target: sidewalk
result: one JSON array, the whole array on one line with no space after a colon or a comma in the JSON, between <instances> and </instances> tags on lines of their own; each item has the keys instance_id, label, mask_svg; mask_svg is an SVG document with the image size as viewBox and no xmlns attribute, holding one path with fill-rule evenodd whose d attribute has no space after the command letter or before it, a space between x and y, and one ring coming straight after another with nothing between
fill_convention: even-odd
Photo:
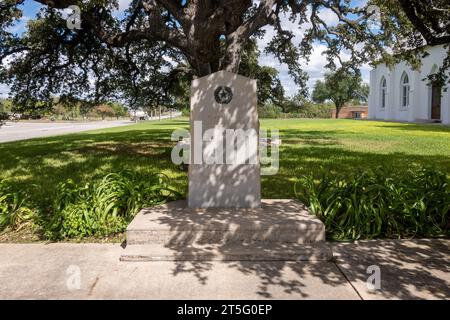
<instances>
[{"instance_id":1,"label":"sidewalk","mask_svg":"<svg viewBox=\"0 0 450 320\"><path fill-rule=\"evenodd\" d=\"M120 262L119 258L124 249L118 244L0 244L0 299L265 299L450 299L450 240L375 240L341 244L331 244L336 261L298 262L257 262L234 261L230 262L210 261L187 262L183 261L138 262ZM367 288L366 281L369 276L367 268L374 265L380 267L381 290L371 291Z\"/></svg>"}]
</instances>

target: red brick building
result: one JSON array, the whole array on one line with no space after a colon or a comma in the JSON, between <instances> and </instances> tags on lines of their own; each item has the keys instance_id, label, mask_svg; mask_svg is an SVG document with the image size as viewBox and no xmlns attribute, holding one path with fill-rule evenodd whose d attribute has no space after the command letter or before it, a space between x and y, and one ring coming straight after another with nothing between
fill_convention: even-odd
<instances>
[{"instance_id":1,"label":"red brick building","mask_svg":"<svg viewBox=\"0 0 450 320\"><path fill-rule=\"evenodd\" d=\"M366 106L346 106L341 109L339 114L339 118L346 119L362 119L367 118L368 112L368 107ZM331 114L332 118L336 118L336 111L334 108L331 112Z\"/></svg>"}]
</instances>

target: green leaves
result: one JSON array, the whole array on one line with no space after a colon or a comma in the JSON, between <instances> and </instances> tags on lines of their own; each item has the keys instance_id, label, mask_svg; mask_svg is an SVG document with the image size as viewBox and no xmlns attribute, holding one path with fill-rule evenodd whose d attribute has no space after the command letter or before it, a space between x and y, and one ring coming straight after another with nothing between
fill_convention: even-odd
<instances>
[{"instance_id":1,"label":"green leaves","mask_svg":"<svg viewBox=\"0 0 450 320\"><path fill-rule=\"evenodd\" d=\"M1 127L4 123L9 118L7 113L0 110L0 129Z\"/></svg>"},{"instance_id":2,"label":"green leaves","mask_svg":"<svg viewBox=\"0 0 450 320\"><path fill-rule=\"evenodd\" d=\"M324 222L329 237L336 240L351 240L382 237L438 237L450 234L449 222L450 216L450 191L449 180L445 174L432 168L426 168L419 166L412 166L405 172L397 172L384 168L359 172L350 177L332 171L322 170L319 176L307 175L300 177L295 186L295 193L298 198L309 206L311 212L316 215Z\"/></svg>"},{"instance_id":3,"label":"green leaves","mask_svg":"<svg viewBox=\"0 0 450 320\"><path fill-rule=\"evenodd\" d=\"M341 68L334 72L327 73L323 82L319 80L316 82L312 96L313 101L321 103L325 102L327 100L332 100L336 107L336 118L337 118L340 110L346 103L353 99L357 99L362 100L361 97L367 94L368 87L363 87L360 73L346 68Z\"/></svg>"},{"instance_id":4,"label":"green leaves","mask_svg":"<svg viewBox=\"0 0 450 320\"><path fill-rule=\"evenodd\" d=\"M76 185L71 179L59 184L53 210L52 218L44 224L45 236L51 239L72 238L79 238L93 236L106 236L123 232L128 224L141 209L163 203L169 200L178 198L180 194L169 187L167 176L160 174L156 174L149 177L139 177L133 173L124 171L120 173L112 173L83 186Z\"/></svg>"},{"instance_id":5,"label":"green leaves","mask_svg":"<svg viewBox=\"0 0 450 320\"><path fill-rule=\"evenodd\" d=\"M35 216L35 212L27 206L27 202L28 198L24 194L20 192L13 192L10 187L5 180L0 180L0 232L9 227L13 230L18 230L22 228L25 224L32 223Z\"/></svg>"}]
</instances>

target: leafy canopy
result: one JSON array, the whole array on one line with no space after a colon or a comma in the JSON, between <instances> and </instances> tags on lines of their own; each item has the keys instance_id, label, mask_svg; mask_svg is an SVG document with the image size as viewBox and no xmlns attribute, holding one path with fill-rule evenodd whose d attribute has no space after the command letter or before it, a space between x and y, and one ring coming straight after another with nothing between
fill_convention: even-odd
<instances>
[{"instance_id":1,"label":"leafy canopy","mask_svg":"<svg viewBox=\"0 0 450 320\"><path fill-rule=\"evenodd\" d=\"M307 77L302 64L310 57L314 43L324 43L327 47L328 67L332 69L343 67L356 69L363 63L378 61L394 62L404 59L417 66L426 45L448 45L450 41L450 13L448 0L369 0L366 5L357 7L350 0L238 0L132 0L123 17L114 13L118 6L118 0L1 0L0 5L0 82L11 86L15 106L20 109L51 108L55 94L91 102L95 105L113 98L124 100L129 106L150 105L172 100L170 93L177 79L189 68L194 76L202 76L218 70L239 71L246 45L264 34L267 26L272 26L275 32L264 50L289 67L289 73L301 89L305 87ZM16 35L11 28L23 15L24 4L40 3L42 7L37 17L28 22L27 31ZM80 9L79 28L69 28L64 10L73 4ZM445 69L449 67L448 56L438 76L440 81L446 81ZM338 23L327 23L323 14L332 14ZM296 40L295 34L301 29L303 35L300 41ZM342 61L342 52L349 56L349 60ZM379 24L374 27L373 21L376 16ZM284 20L289 20L289 28L285 27Z\"/></svg>"},{"instance_id":2,"label":"leafy canopy","mask_svg":"<svg viewBox=\"0 0 450 320\"><path fill-rule=\"evenodd\" d=\"M354 99L361 99L366 92L366 87L362 85L362 80L359 72L354 72L342 68L334 72L326 74L324 81L317 80L313 92L312 97L315 102L322 103L329 99L335 104L336 110L336 118L338 118L341 108L348 102Z\"/></svg>"}]
</instances>

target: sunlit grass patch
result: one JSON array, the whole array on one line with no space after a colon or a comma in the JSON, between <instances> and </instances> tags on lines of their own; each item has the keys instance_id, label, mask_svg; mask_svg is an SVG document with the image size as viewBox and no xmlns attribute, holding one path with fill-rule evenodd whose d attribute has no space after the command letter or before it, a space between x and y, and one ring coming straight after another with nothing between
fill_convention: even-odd
<instances>
[{"instance_id":1,"label":"sunlit grass patch","mask_svg":"<svg viewBox=\"0 0 450 320\"><path fill-rule=\"evenodd\" d=\"M7 178L14 190L26 192L32 202L45 210L52 206L57 185L61 182L70 179L81 185L90 182L96 177L126 170L143 177L156 173L164 173L170 178L170 185L185 196L187 192L187 172L180 166L171 163L171 148L176 143L170 140L172 131L179 128L188 128L189 124L187 118L157 122L143 122L133 125L67 135L13 142L0 144L0 179ZM426 125L369 121L339 120L300 120L296 119L280 120L263 119L260 124L263 129L279 129L282 142L280 150L280 170L275 176L262 176L262 197L267 198L294 198L294 182L300 175L317 173L323 165L349 177L359 170L387 167L400 173L415 163L435 167L450 176L450 127L439 125Z\"/></svg>"}]
</instances>

